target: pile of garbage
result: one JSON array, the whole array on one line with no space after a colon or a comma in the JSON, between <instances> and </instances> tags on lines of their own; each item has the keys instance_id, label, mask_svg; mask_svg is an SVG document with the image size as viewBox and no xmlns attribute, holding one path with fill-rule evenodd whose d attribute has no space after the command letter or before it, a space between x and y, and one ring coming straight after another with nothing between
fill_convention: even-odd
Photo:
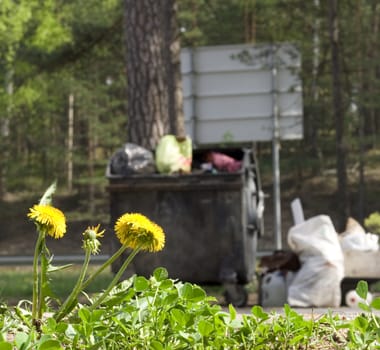
<instances>
[{"instance_id":1,"label":"pile of garbage","mask_svg":"<svg viewBox=\"0 0 380 350\"><path fill-rule=\"evenodd\" d=\"M160 140L154 152L132 143L127 143L115 152L111 158L108 168L108 176L116 175L121 176L128 176L138 174L151 174L155 173L164 174L186 174L195 170L206 173L229 172L236 172L240 170L242 166L242 161L224 153L214 150L205 150L202 154L200 158L193 161L193 156L192 141L188 136L184 137L179 137L172 135L165 135Z\"/></svg>"},{"instance_id":2,"label":"pile of garbage","mask_svg":"<svg viewBox=\"0 0 380 350\"><path fill-rule=\"evenodd\" d=\"M345 231L341 235L337 233L329 216L325 215L319 215L306 220L301 219L297 224L290 228L287 238L291 252L287 253L288 260L279 259L279 252L275 252L271 257L264 257L259 264L262 269L259 294L260 304L264 306L281 306L287 303L294 307L338 307L342 303L341 283L345 275L345 253L349 251L362 252L373 252L379 250L378 235L365 232L364 228L353 218L348 219ZM289 262L296 260L300 263L289 265Z\"/></svg>"}]
</instances>

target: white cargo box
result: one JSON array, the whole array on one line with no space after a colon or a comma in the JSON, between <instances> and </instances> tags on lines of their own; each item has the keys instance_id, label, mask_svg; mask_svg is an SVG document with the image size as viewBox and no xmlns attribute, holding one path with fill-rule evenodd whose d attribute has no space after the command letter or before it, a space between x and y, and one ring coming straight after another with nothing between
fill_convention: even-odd
<instances>
[{"instance_id":1,"label":"white cargo box","mask_svg":"<svg viewBox=\"0 0 380 350\"><path fill-rule=\"evenodd\" d=\"M380 279L380 251L345 251L344 254L344 262L345 276L346 278L369 279Z\"/></svg>"}]
</instances>

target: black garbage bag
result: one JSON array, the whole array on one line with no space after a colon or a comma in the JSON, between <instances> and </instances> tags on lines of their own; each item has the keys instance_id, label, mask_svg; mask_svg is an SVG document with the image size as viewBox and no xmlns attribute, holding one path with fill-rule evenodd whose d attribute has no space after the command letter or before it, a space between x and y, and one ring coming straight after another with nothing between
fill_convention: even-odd
<instances>
[{"instance_id":1,"label":"black garbage bag","mask_svg":"<svg viewBox=\"0 0 380 350\"><path fill-rule=\"evenodd\" d=\"M126 176L134 174L147 174L155 172L155 164L154 157L152 152L138 145L131 143L126 143L123 147L119 149L112 155L109 166L111 175L115 175Z\"/></svg>"}]
</instances>

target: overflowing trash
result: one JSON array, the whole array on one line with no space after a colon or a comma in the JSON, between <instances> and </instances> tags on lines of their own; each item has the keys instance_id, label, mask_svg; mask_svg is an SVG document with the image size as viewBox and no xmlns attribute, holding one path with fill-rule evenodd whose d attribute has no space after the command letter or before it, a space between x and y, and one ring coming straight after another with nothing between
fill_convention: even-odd
<instances>
[{"instance_id":1,"label":"overflowing trash","mask_svg":"<svg viewBox=\"0 0 380 350\"><path fill-rule=\"evenodd\" d=\"M155 267L165 267L173 278L197 284L221 284L224 289L224 297L227 302L239 307L245 305L248 299L248 295L245 285L255 278L257 240L264 232L263 223L264 197L261 187L258 164L253 147L219 147L215 146L192 148L191 138L179 138L173 135L165 135L158 144L149 163L155 166L149 168L150 173L138 174L132 171L129 164L121 166L122 160L130 164L130 159L123 154L117 154L117 159L110 161L106 171L109 182L108 190L110 196L111 222L125 212L140 212L147 216L164 228L167 239L164 250L156 255L142 255L133 260L133 273L148 278ZM112 270L116 272L125 257L121 256L113 265Z\"/></svg>"},{"instance_id":2,"label":"overflowing trash","mask_svg":"<svg viewBox=\"0 0 380 350\"><path fill-rule=\"evenodd\" d=\"M296 271L300 270L300 262L298 256L291 251L277 250L271 255L262 257L260 261L259 268L261 272L259 277L260 281L259 286L259 304L264 307L282 307L287 301L287 292L290 284L294 277Z\"/></svg>"},{"instance_id":3,"label":"overflowing trash","mask_svg":"<svg viewBox=\"0 0 380 350\"><path fill-rule=\"evenodd\" d=\"M262 306L281 306L286 303L294 307L337 307L343 304L352 307L357 307L358 303L362 301L353 288L360 279L380 279L380 275L375 267L378 266L379 236L368 232L352 217L348 218L345 230L341 234L337 233L329 216L325 215L319 215L305 220L301 203L298 198L291 202L294 225L288 232L288 244L291 250L287 255L275 253L271 256L263 257L260 263L262 270L259 292L259 301ZM289 261L297 261L296 256L299 260L299 264L289 264Z\"/></svg>"},{"instance_id":4,"label":"overflowing trash","mask_svg":"<svg viewBox=\"0 0 380 350\"><path fill-rule=\"evenodd\" d=\"M206 156L209 163L219 171L234 172L241 170L242 162L241 160L237 160L234 158L225 154L219 152L211 151L212 152L208 152Z\"/></svg>"},{"instance_id":5,"label":"overflowing trash","mask_svg":"<svg viewBox=\"0 0 380 350\"><path fill-rule=\"evenodd\" d=\"M107 177L125 177L133 175L160 174L169 175L173 174L206 173L236 173L242 170L243 165L242 154L241 150L229 149L222 151L218 148L201 149L193 150L192 140L188 136L184 137L178 137L174 135L165 135L160 140L155 150L151 151L133 143L127 143L113 154L107 167Z\"/></svg>"},{"instance_id":6,"label":"overflowing trash","mask_svg":"<svg viewBox=\"0 0 380 350\"><path fill-rule=\"evenodd\" d=\"M288 243L293 252L298 255L301 263L301 267L290 284L288 290L288 295L287 300L290 305L296 307L338 307L341 303L341 293L340 284L344 276L344 259L338 236L330 217L326 215L318 215L307 220L302 223L292 227L288 233Z\"/></svg>"},{"instance_id":7,"label":"overflowing trash","mask_svg":"<svg viewBox=\"0 0 380 350\"><path fill-rule=\"evenodd\" d=\"M181 172L187 173L191 171L192 157L192 140L188 137L180 138L173 135L164 135L160 140L156 148L155 156L156 166L159 173L169 174Z\"/></svg>"},{"instance_id":8,"label":"overflowing trash","mask_svg":"<svg viewBox=\"0 0 380 350\"><path fill-rule=\"evenodd\" d=\"M261 297L259 297L262 306L281 306L287 303L293 307L338 307L341 302L341 295L340 284L344 276L344 261L343 254L338 237L330 217L325 215L319 215L306 220L297 220L297 224L290 228L288 235L288 244L291 250L281 260L281 256L264 257L260 263L262 267L267 267L267 271L261 279L260 291Z\"/></svg>"},{"instance_id":9,"label":"overflowing trash","mask_svg":"<svg viewBox=\"0 0 380 350\"><path fill-rule=\"evenodd\" d=\"M379 236L376 234L366 232L362 226L353 218L348 218L345 231L339 235L341 246L344 251L379 251Z\"/></svg>"},{"instance_id":10,"label":"overflowing trash","mask_svg":"<svg viewBox=\"0 0 380 350\"><path fill-rule=\"evenodd\" d=\"M113 175L126 176L134 174L144 174L153 173L155 170L155 164L154 160L153 153L146 149L138 145L131 143L127 143L115 152L111 158L107 171L108 172L107 176Z\"/></svg>"}]
</instances>

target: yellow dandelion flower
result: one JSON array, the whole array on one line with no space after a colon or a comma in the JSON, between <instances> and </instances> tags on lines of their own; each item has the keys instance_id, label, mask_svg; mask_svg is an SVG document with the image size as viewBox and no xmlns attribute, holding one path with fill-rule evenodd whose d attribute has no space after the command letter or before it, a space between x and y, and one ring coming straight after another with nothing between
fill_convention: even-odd
<instances>
[{"instance_id":1,"label":"yellow dandelion flower","mask_svg":"<svg viewBox=\"0 0 380 350\"><path fill-rule=\"evenodd\" d=\"M98 239L99 237L103 237L105 230L99 231L100 227L100 224L96 226L89 226L83 233L84 238L83 241L83 248L86 249L90 249L91 253L94 254L98 254L100 250L100 246L101 244Z\"/></svg>"},{"instance_id":2,"label":"yellow dandelion flower","mask_svg":"<svg viewBox=\"0 0 380 350\"><path fill-rule=\"evenodd\" d=\"M114 228L117 236L122 245L125 245L133 249L140 247L144 250L155 252L162 250L165 243L165 235L162 228L160 226L153 222L143 215L138 213L126 213L119 218L116 223Z\"/></svg>"},{"instance_id":3,"label":"yellow dandelion flower","mask_svg":"<svg viewBox=\"0 0 380 350\"><path fill-rule=\"evenodd\" d=\"M32 220L43 228L47 234L56 239L63 237L66 231L66 222L64 214L58 209L49 205L43 205L37 204L32 207L27 215Z\"/></svg>"}]
</instances>

